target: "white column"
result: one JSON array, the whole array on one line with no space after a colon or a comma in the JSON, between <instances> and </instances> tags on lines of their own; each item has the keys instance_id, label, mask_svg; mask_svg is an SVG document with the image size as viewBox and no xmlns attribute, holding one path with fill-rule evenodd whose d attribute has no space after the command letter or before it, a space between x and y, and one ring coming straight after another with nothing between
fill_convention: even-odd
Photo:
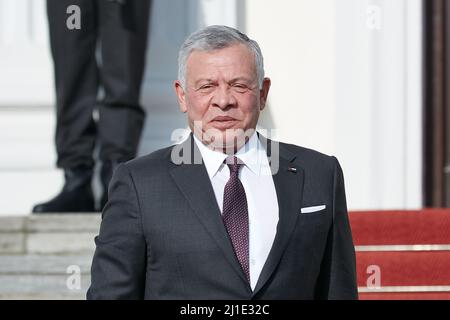
<instances>
[{"instance_id":1,"label":"white column","mask_svg":"<svg viewBox=\"0 0 450 320\"><path fill-rule=\"evenodd\" d=\"M0 0L0 106L49 106L54 104L53 67L51 60L48 38L48 32L45 5L45 0Z\"/></svg>"},{"instance_id":2,"label":"white column","mask_svg":"<svg viewBox=\"0 0 450 320\"><path fill-rule=\"evenodd\" d=\"M263 126L278 129L278 139L315 149L338 157L344 170L349 209L405 209L422 207L422 162L421 89L422 77L421 0L282 0L278 1L246 0L246 32L258 41L263 51L267 76L271 77L272 83L268 108L263 112L262 121Z\"/></svg>"},{"instance_id":3,"label":"white column","mask_svg":"<svg viewBox=\"0 0 450 320\"><path fill-rule=\"evenodd\" d=\"M198 22L200 27L211 25L226 25L232 27L237 27L238 19L237 9L238 7L237 0L199 0L200 18Z\"/></svg>"},{"instance_id":4,"label":"white column","mask_svg":"<svg viewBox=\"0 0 450 320\"><path fill-rule=\"evenodd\" d=\"M284 0L274 1L246 0L246 30L249 36L258 42L263 52L265 65L266 76L270 77L272 81L268 105L262 114L261 125L277 131L276 139L316 149L326 153L334 153L335 148L334 139L335 113L335 13L336 0Z\"/></svg>"},{"instance_id":5,"label":"white column","mask_svg":"<svg viewBox=\"0 0 450 320\"><path fill-rule=\"evenodd\" d=\"M342 0L337 8L337 63L336 84L337 100L336 115L336 152L341 160L346 176L349 207L357 209L394 209L417 208L421 206L421 137L422 133L421 118L421 13L420 0L380 0L376 1Z\"/></svg>"},{"instance_id":6,"label":"white column","mask_svg":"<svg viewBox=\"0 0 450 320\"><path fill-rule=\"evenodd\" d=\"M407 83L406 98L406 119L407 124L406 129L406 145L405 196L405 208L421 208L423 204L422 171L423 161L423 153L422 146L423 134L422 115L423 109L422 100L422 86L423 72L422 67L423 63L422 46L423 42L422 35L422 12L423 8L421 0L405 1L407 20L407 44L406 48L407 62L406 68L407 72L406 79Z\"/></svg>"}]
</instances>

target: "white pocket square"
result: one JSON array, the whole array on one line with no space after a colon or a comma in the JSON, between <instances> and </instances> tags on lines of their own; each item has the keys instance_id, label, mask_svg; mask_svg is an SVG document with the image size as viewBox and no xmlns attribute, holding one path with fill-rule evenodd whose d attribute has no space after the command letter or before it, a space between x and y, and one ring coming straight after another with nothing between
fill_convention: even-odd
<instances>
[{"instance_id":1,"label":"white pocket square","mask_svg":"<svg viewBox=\"0 0 450 320\"><path fill-rule=\"evenodd\" d=\"M326 207L326 205L320 205L318 206L314 206L301 208L301 213L312 213L320 211L325 209Z\"/></svg>"}]
</instances>

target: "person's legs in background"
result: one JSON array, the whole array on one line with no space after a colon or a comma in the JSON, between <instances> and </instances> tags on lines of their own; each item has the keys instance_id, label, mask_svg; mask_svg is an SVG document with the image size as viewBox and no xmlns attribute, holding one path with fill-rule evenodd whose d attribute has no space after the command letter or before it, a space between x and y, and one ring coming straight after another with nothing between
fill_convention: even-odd
<instances>
[{"instance_id":1,"label":"person's legs in background","mask_svg":"<svg viewBox=\"0 0 450 320\"><path fill-rule=\"evenodd\" d=\"M33 209L33 213L60 212L89 212L95 210L91 182L94 163L92 155L96 138L96 127L92 115L97 98L98 84L98 71L95 55L97 36L97 13L96 2L91 0L47 0L47 11L49 24L51 48L54 65L56 96L57 121L55 138L57 154L57 166L63 169L65 174L65 184L61 192L54 198L48 202L36 205ZM81 10L81 29L69 30L66 26L66 21L68 17L67 8L71 5L78 5Z\"/></svg>"},{"instance_id":2,"label":"person's legs in background","mask_svg":"<svg viewBox=\"0 0 450 320\"><path fill-rule=\"evenodd\" d=\"M102 162L101 179L104 191L101 201L101 209L107 201L107 188L115 168L120 163L131 159L136 156L138 146L145 117L145 111L139 104L141 84L144 71L151 0L125 1L123 5L107 0L97 0L99 11L99 31L101 50L101 58L100 76L104 91L104 98L99 105L99 114L98 129L100 149L99 156Z\"/></svg>"}]
</instances>

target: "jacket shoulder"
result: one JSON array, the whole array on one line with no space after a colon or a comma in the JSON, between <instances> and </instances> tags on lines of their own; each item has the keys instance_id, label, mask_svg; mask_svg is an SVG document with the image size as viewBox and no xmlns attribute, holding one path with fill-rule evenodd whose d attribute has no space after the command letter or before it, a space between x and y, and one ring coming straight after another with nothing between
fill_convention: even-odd
<instances>
[{"instance_id":1,"label":"jacket shoulder","mask_svg":"<svg viewBox=\"0 0 450 320\"><path fill-rule=\"evenodd\" d=\"M338 162L336 157L325 154L316 150L292 144L284 143L280 143L280 148L286 148L284 149L295 156L295 161L301 165L306 168L313 168L317 169L320 168L323 170L333 170Z\"/></svg>"},{"instance_id":2,"label":"jacket shoulder","mask_svg":"<svg viewBox=\"0 0 450 320\"><path fill-rule=\"evenodd\" d=\"M322 159L327 158L332 158L332 156L330 156L316 150L297 145L280 142L280 146L285 148L291 152L297 155L302 155L311 157L319 159L322 158Z\"/></svg>"}]
</instances>

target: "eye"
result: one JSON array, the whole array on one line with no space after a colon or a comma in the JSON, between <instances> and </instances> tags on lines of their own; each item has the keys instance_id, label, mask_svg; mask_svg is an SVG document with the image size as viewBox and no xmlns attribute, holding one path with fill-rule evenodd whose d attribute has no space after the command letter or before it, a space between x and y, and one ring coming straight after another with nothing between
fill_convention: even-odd
<instances>
[{"instance_id":1,"label":"eye","mask_svg":"<svg viewBox=\"0 0 450 320\"><path fill-rule=\"evenodd\" d=\"M238 92L245 92L248 88L245 84L239 83L235 83L237 84L233 84L232 88Z\"/></svg>"},{"instance_id":2,"label":"eye","mask_svg":"<svg viewBox=\"0 0 450 320\"><path fill-rule=\"evenodd\" d=\"M197 90L201 92L208 92L212 91L213 87L214 87L213 84L205 84L201 86L197 89Z\"/></svg>"}]
</instances>

